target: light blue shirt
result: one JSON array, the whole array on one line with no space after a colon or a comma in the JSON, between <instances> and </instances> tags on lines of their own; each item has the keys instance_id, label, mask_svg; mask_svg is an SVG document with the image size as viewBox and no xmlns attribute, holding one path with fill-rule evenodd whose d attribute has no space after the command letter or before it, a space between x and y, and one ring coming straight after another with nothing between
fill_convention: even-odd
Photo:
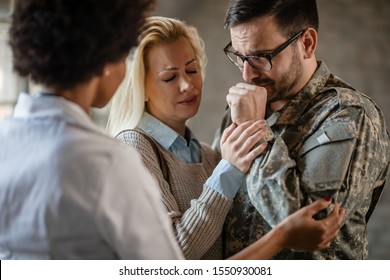
<instances>
[{"instance_id":1,"label":"light blue shirt","mask_svg":"<svg viewBox=\"0 0 390 280\"><path fill-rule=\"evenodd\" d=\"M174 155L180 160L186 163L201 163L201 146L198 140L194 136L190 129L186 127L186 134L187 140L172 129L145 111L138 127L149 135L163 147ZM226 160L222 159L216 167L211 175L206 182L205 185L211 188L229 198L234 198L239 188L244 182L245 175L233 165Z\"/></svg>"},{"instance_id":2,"label":"light blue shirt","mask_svg":"<svg viewBox=\"0 0 390 280\"><path fill-rule=\"evenodd\" d=\"M128 147L124 147L101 131L78 105L61 97L51 96L31 96L27 94L21 94L12 117L0 122L0 259L46 259L50 258L67 259L174 259L183 257L174 236L170 222L160 202L158 187L150 174L142 164L140 157L136 151Z\"/></svg>"}]
</instances>

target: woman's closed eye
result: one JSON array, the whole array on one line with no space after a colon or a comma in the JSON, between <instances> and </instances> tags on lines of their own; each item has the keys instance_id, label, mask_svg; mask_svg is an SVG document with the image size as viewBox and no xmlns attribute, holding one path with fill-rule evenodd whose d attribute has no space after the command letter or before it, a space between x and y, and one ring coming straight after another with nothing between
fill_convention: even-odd
<instances>
[{"instance_id":1,"label":"woman's closed eye","mask_svg":"<svg viewBox=\"0 0 390 280\"><path fill-rule=\"evenodd\" d=\"M171 76L164 77L163 76L162 81L167 83L174 80L177 76L178 75L169 75ZM189 69L185 71L187 72L185 73L190 74L196 74L198 73L198 69Z\"/></svg>"},{"instance_id":2,"label":"woman's closed eye","mask_svg":"<svg viewBox=\"0 0 390 280\"><path fill-rule=\"evenodd\" d=\"M165 82L169 82L175 79L176 77L176 75L174 75L161 79Z\"/></svg>"},{"instance_id":3,"label":"woman's closed eye","mask_svg":"<svg viewBox=\"0 0 390 280\"><path fill-rule=\"evenodd\" d=\"M194 74L198 73L198 70L196 69L189 69L185 71L190 74Z\"/></svg>"}]
</instances>

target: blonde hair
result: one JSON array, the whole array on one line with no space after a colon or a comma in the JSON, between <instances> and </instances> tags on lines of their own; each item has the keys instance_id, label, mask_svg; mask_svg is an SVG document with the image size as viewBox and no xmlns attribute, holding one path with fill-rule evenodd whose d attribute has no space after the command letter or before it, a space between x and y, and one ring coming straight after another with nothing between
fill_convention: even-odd
<instances>
[{"instance_id":1,"label":"blonde hair","mask_svg":"<svg viewBox=\"0 0 390 280\"><path fill-rule=\"evenodd\" d=\"M203 80L205 75L205 68L207 61L204 49L204 42L200 37L196 29L182 21L176 19L157 16L153 16L146 19L145 23L142 27L138 42L138 46L129 56L127 60L127 69L125 77L111 101L109 117L107 127L108 132L114 136L124 129L132 129L137 126L141 118L145 108L145 78L148 66L145 63L149 50L155 46L174 42L179 39L184 37L188 40L195 53L195 57L200 67L200 72Z\"/></svg>"}]
</instances>

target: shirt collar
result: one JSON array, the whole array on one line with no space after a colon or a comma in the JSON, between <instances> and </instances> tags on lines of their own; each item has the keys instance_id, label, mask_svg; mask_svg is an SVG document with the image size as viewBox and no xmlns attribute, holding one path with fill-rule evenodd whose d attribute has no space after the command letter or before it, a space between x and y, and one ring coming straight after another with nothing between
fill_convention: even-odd
<instances>
[{"instance_id":1,"label":"shirt collar","mask_svg":"<svg viewBox=\"0 0 390 280\"><path fill-rule=\"evenodd\" d=\"M77 104L59 96L44 94L30 95L22 92L19 96L13 115L16 118L56 118L64 120L68 123L101 133L102 131L92 120L88 114Z\"/></svg>"},{"instance_id":2,"label":"shirt collar","mask_svg":"<svg viewBox=\"0 0 390 280\"><path fill-rule=\"evenodd\" d=\"M276 122L282 125L287 125L294 124L302 115L312 100L321 92L330 76L330 72L324 62L320 61L318 63L319 66L309 81L293 98L289 103L278 111L274 112L269 119L269 124L271 125Z\"/></svg>"},{"instance_id":3,"label":"shirt collar","mask_svg":"<svg viewBox=\"0 0 390 280\"><path fill-rule=\"evenodd\" d=\"M187 140L175 131L165 124L153 116L146 112L144 112L142 117L138 125L138 127L149 135L154 139L162 146L166 149L169 150L171 146L175 143L179 142L184 145L187 145ZM186 135L191 142L195 142L198 146L199 144L198 140L194 136L190 129L186 127Z\"/></svg>"}]
</instances>

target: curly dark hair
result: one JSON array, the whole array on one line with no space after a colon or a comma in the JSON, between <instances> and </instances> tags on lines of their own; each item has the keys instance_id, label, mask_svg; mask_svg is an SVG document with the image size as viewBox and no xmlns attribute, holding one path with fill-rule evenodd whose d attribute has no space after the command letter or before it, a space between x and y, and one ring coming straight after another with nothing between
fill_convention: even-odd
<instances>
[{"instance_id":1,"label":"curly dark hair","mask_svg":"<svg viewBox=\"0 0 390 280\"><path fill-rule=\"evenodd\" d=\"M147 14L154 6L155 0L112 0L108 1L84 0L16 0L9 33L9 41L13 54L13 60L14 68L21 76L30 78L35 82L56 89L70 89L78 84L89 80L94 76L102 74L103 69L106 64L116 62L128 53L137 43L138 30Z\"/></svg>"}]
</instances>

